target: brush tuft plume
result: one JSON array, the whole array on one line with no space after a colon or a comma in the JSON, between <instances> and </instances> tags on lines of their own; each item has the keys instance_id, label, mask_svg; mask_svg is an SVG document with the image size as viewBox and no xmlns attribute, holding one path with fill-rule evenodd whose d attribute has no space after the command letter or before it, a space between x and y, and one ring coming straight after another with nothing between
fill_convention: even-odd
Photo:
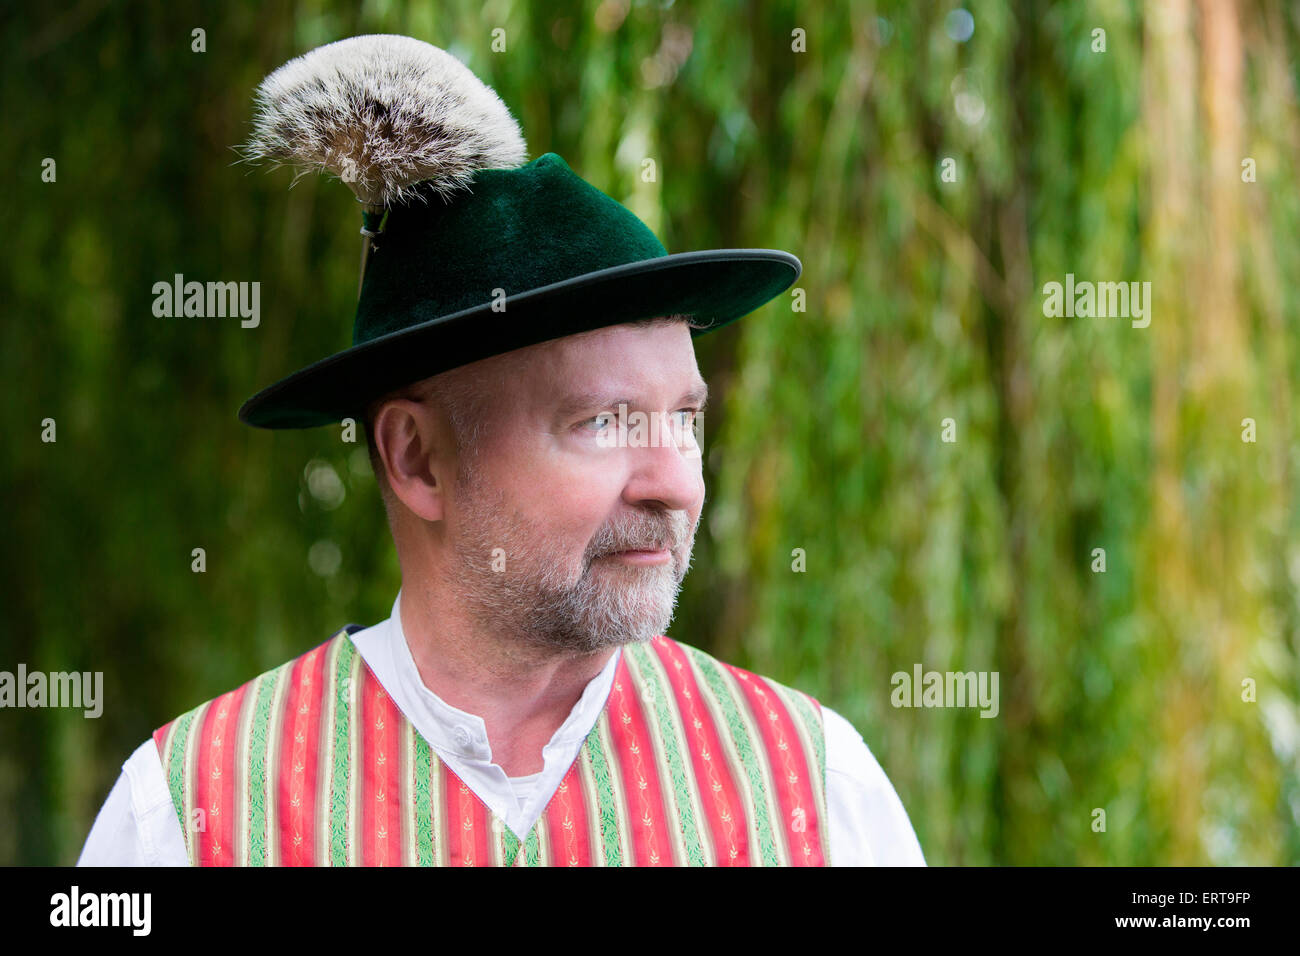
<instances>
[{"instance_id":1,"label":"brush tuft plume","mask_svg":"<svg viewBox=\"0 0 1300 956\"><path fill-rule=\"evenodd\" d=\"M443 198L471 185L475 168L516 168L526 162L526 146L518 125L499 96L450 53L411 37L371 34L327 44L290 61L266 77L257 90L253 135L242 151L244 158L333 173L349 186L361 202L374 209L411 199L415 183L425 182Z\"/></svg>"}]
</instances>

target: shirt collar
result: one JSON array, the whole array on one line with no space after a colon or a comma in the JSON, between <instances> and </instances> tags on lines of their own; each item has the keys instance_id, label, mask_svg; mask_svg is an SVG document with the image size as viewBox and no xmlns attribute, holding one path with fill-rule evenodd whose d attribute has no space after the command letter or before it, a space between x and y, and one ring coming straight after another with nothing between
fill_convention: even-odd
<instances>
[{"instance_id":1,"label":"shirt collar","mask_svg":"<svg viewBox=\"0 0 1300 956\"><path fill-rule=\"evenodd\" d=\"M386 628L392 673L381 677L381 684L386 679L396 680L398 694L394 695L419 733L434 747L475 761L491 761L491 752L483 719L446 702L424 684L413 658L401 619L399 589L390 617L380 626ZM603 669L588 684L566 719L552 737L547 750L579 742L589 734L607 700L621 654L621 648L617 648Z\"/></svg>"}]
</instances>

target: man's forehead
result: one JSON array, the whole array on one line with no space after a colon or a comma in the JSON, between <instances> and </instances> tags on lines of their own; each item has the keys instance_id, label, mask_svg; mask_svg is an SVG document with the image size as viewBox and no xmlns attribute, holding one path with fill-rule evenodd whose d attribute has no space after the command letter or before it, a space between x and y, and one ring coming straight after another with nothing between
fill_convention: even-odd
<instances>
[{"instance_id":1,"label":"man's forehead","mask_svg":"<svg viewBox=\"0 0 1300 956\"><path fill-rule=\"evenodd\" d=\"M704 384L699 372L689 328L683 323L653 326L616 326L542 343L515 368L519 384L533 401L559 405L578 397L604 394L649 395L667 390L702 389Z\"/></svg>"}]
</instances>

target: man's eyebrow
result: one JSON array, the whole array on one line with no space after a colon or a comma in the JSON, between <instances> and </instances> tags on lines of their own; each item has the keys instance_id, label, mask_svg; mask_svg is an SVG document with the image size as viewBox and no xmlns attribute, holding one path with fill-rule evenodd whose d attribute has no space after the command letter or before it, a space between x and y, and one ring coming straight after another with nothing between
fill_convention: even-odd
<instances>
[{"instance_id":1,"label":"man's eyebrow","mask_svg":"<svg viewBox=\"0 0 1300 956\"><path fill-rule=\"evenodd\" d=\"M637 404L633 398L607 392L584 391L567 395L557 404L555 415L558 420L590 410L599 409L612 409L622 405L635 408ZM675 404L675 408L692 406L702 412L707 404L709 392L707 383L701 380L695 385L686 391Z\"/></svg>"},{"instance_id":2,"label":"man's eyebrow","mask_svg":"<svg viewBox=\"0 0 1300 956\"><path fill-rule=\"evenodd\" d=\"M707 383L701 379L697 384L685 393L679 401L679 407L685 405L695 406L697 410L702 412L707 405L708 401L709 391Z\"/></svg>"}]
</instances>

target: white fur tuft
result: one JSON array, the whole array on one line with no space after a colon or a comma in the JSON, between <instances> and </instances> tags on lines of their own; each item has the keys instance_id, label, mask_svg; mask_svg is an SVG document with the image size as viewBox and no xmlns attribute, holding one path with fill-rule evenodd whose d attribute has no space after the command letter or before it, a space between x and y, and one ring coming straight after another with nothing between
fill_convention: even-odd
<instances>
[{"instance_id":1,"label":"white fur tuft","mask_svg":"<svg viewBox=\"0 0 1300 956\"><path fill-rule=\"evenodd\" d=\"M266 77L257 90L253 136L243 150L245 157L335 173L366 205L383 206L410 199L412 185L426 180L444 197L471 184L475 168L516 168L526 161L526 146L518 125L499 96L449 52L405 36L369 35L329 43L287 63Z\"/></svg>"}]
</instances>

